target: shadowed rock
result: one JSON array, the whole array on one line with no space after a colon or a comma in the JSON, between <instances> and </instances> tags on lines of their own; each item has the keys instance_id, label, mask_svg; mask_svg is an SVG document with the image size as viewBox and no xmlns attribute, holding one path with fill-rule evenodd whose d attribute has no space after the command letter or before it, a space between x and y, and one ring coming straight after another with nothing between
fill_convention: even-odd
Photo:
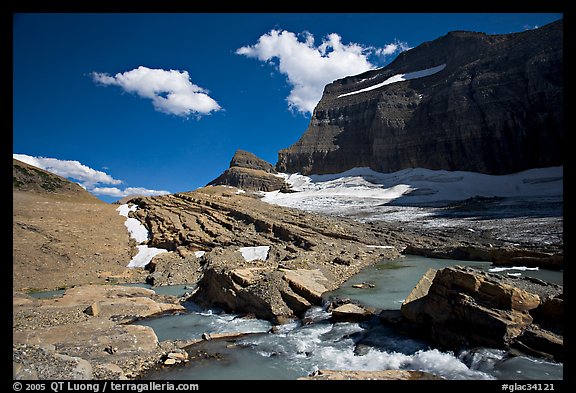
<instances>
[{"instance_id":1,"label":"shadowed rock","mask_svg":"<svg viewBox=\"0 0 576 393\"><path fill-rule=\"evenodd\" d=\"M552 358L557 360L562 359L562 339L561 335L543 329L535 323L531 313L548 315L558 308L555 301L548 300L548 296L555 296L558 287L551 288L523 280L510 280L502 276L487 273L470 268L455 266L436 271L431 269L422 277L412 292L405 300L401 308L402 315L409 321L418 325L424 334L442 347L454 350L479 346L485 346L495 348L518 348L529 354ZM540 307L543 302L550 305L544 308ZM562 316L555 315L556 321Z\"/></svg>"},{"instance_id":2,"label":"shadowed rock","mask_svg":"<svg viewBox=\"0 0 576 393\"><path fill-rule=\"evenodd\" d=\"M455 31L402 53L388 66L338 80L326 86L305 133L294 145L279 152L276 168L281 172L309 174L340 173L355 167L369 167L377 171L387 173L407 168L458 170L495 174L515 173L526 169L562 165L564 138L563 113L563 20L536 29L512 34L492 35L477 32ZM392 76L431 69L438 71L427 76L398 82L363 91L386 81Z\"/></svg>"}]
</instances>

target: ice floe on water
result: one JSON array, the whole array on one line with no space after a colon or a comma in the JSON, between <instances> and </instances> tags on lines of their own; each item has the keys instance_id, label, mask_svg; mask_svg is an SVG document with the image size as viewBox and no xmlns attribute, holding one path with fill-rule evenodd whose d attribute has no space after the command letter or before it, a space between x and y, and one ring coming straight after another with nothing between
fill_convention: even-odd
<instances>
[{"instance_id":1,"label":"ice floe on water","mask_svg":"<svg viewBox=\"0 0 576 393\"><path fill-rule=\"evenodd\" d=\"M149 237L149 233L145 226L138 220L129 216L129 213L138 210L136 205L123 204L116 209L119 213L119 215L126 217L125 225L129 231L130 235L139 245L137 245L138 253L132 259L127 266L131 268L143 267L147 265L155 255L168 251L164 249L150 247L140 244L147 241Z\"/></svg>"}]
</instances>

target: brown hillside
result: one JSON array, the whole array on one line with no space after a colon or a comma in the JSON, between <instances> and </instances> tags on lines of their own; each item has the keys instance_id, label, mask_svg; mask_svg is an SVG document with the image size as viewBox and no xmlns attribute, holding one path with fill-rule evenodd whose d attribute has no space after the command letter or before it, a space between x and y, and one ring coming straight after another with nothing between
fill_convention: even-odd
<instances>
[{"instance_id":1,"label":"brown hillside","mask_svg":"<svg viewBox=\"0 0 576 393\"><path fill-rule=\"evenodd\" d=\"M115 209L119 206L106 203L97 198L78 185L64 178L16 160L13 160L13 290L32 289L52 289L90 283L104 283L111 280L128 281L143 281L140 271L125 268L131 258L133 248L129 241L129 235L124 225L124 220ZM113 276L124 276L119 278Z\"/></svg>"}]
</instances>

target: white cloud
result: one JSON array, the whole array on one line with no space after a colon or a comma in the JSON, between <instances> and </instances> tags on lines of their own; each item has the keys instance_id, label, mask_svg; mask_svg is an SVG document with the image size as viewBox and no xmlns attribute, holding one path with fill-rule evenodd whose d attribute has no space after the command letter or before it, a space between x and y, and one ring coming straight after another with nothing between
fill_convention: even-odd
<instances>
[{"instance_id":1,"label":"white cloud","mask_svg":"<svg viewBox=\"0 0 576 393\"><path fill-rule=\"evenodd\" d=\"M531 25L527 24L523 26L523 30L531 30L539 28L539 26L537 25Z\"/></svg>"},{"instance_id":2,"label":"white cloud","mask_svg":"<svg viewBox=\"0 0 576 393\"><path fill-rule=\"evenodd\" d=\"M303 113L312 113L316 105L321 98L325 85L343 77L361 73L377 67L367 59L371 54L382 55L389 55L408 46L404 43L397 42L385 46L383 50L354 43L343 44L340 36L335 33L330 34L323 39L321 45L315 46L313 35L307 32L302 33L304 41L300 40L295 33L284 30L273 30L261 36L256 44L239 48L235 53L272 64L277 60L278 71L286 76L292 88L287 100L289 107Z\"/></svg>"},{"instance_id":3,"label":"white cloud","mask_svg":"<svg viewBox=\"0 0 576 393\"><path fill-rule=\"evenodd\" d=\"M405 42L404 42L396 40L394 42L386 45L382 48L377 49L376 48L375 53L380 56L388 56L411 49L411 47Z\"/></svg>"},{"instance_id":4,"label":"white cloud","mask_svg":"<svg viewBox=\"0 0 576 393\"><path fill-rule=\"evenodd\" d=\"M122 180L117 180L104 172L95 170L77 161L54 159L56 158L37 157L21 154L13 154L13 158L42 169L66 178L71 178L80 182L80 185L88 189L99 183L110 184L121 184Z\"/></svg>"},{"instance_id":5,"label":"white cloud","mask_svg":"<svg viewBox=\"0 0 576 393\"><path fill-rule=\"evenodd\" d=\"M152 69L140 65L138 68L111 76L105 73L92 72L94 82L104 85L118 85L125 91L151 100L155 109L161 112L186 117L192 115L199 116L208 114L222 109L218 103L208 95L208 91L192 83L187 71Z\"/></svg>"},{"instance_id":6,"label":"white cloud","mask_svg":"<svg viewBox=\"0 0 576 393\"><path fill-rule=\"evenodd\" d=\"M143 196L166 195L171 193L169 191L159 190L153 190L147 189L140 187L129 187L122 190L116 187L96 187L91 190L91 192L97 195L103 195L122 198L123 197L134 195Z\"/></svg>"},{"instance_id":7,"label":"white cloud","mask_svg":"<svg viewBox=\"0 0 576 393\"><path fill-rule=\"evenodd\" d=\"M96 195L102 195L114 197L122 197L130 195L138 195L145 196L170 194L170 191L158 190L151 190L139 187L128 187L123 190L116 187L98 187L99 184L106 184L117 185L124 182L116 179L102 171L95 170L77 161L43 157L36 157L23 154L13 154L13 158L28 164L66 178L78 181L80 186L92 193Z\"/></svg>"}]
</instances>

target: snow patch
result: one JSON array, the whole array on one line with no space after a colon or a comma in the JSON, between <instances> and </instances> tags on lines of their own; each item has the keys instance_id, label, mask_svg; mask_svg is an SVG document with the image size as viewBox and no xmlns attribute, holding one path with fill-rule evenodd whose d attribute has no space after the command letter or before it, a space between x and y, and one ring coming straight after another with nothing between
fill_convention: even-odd
<instances>
[{"instance_id":1,"label":"snow patch","mask_svg":"<svg viewBox=\"0 0 576 393\"><path fill-rule=\"evenodd\" d=\"M270 246L257 246L255 247L245 247L239 248L239 250L246 261L249 262L255 260L261 260L265 261L267 259Z\"/></svg>"},{"instance_id":2,"label":"snow patch","mask_svg":"<svg viewBox=\"0 0 576 393\"><path fill-rule=\"evenodd\" d=\"M161 253L167 252L167 250L163 249L149 247L146 245L138 245L137 247L138 251L137 255L132 258L127 267L131 268L135 268L144 267L150 262L153 257Z\"/></svg>"},{"instance_id":3,"label":"snow patch","mask_svg":"<svg viewBox=\"0 0 576 393\"><path fill-rule=\"evenodd\" d=\"M432 75L441 71L446 67L446 63L438 66L423 70L408 73L404 74L397 74L387 79L383 82L355 91L339 95L338 98L339 98L373 90L384 86L390 84L403 81L420 78Z\"/></svg>"},{"instance_id":4,"label":"snow patch","mask_svg":"<svg viewBox=\"0 0 576 393\"><path fill-rule=\"evenodd\" d=\"M136 205L132 205L125 204L121 205L116 209L119 213L119 215L123 216L127 218L128 218L129 212L132 212L137 210L137 206Z\"/></svg>"},{"instance_id":5,"label":"snow patch","mask_svg":"<svg viewBox=\"0 0 576 393\"><path fill-rule=\"evenodd\" d=\"M134 218L128 217L129 212L133 212L137 210L137 205L122 204L116 210L120 213L118 214L127 218L124 223L127 228L131 238L133 238L140 245L137 245L138 252L132 259L127 266L130 268L143 267L147 265L154 256L167 251L168 250L150 247L140 244L147 241L149 237L149 233L145 226L138 220Z\"/></svg>"},{"instance_id":6,"label":"snow patch","mask_svg":"<svg viewBox=\"0 0 576 393\"><path fill-rule=\"evenodd\" d=\"M204 251L195 251L194 254L197 258L200 258L205 255L206 252Z\"/></svg>"},{"instance_id":7,"label":"snow patch","mask_svg":"<svg viewBox=\"0 0 576 393\"><path fill-rule=\"evenodd\" d=\"M149 233L145 226L142 225L138 219L132 218L127 218L124 224L127 228L129 232L131 237L139 243L144 242L148 240Z\"/></svg>"}]
</instances>

